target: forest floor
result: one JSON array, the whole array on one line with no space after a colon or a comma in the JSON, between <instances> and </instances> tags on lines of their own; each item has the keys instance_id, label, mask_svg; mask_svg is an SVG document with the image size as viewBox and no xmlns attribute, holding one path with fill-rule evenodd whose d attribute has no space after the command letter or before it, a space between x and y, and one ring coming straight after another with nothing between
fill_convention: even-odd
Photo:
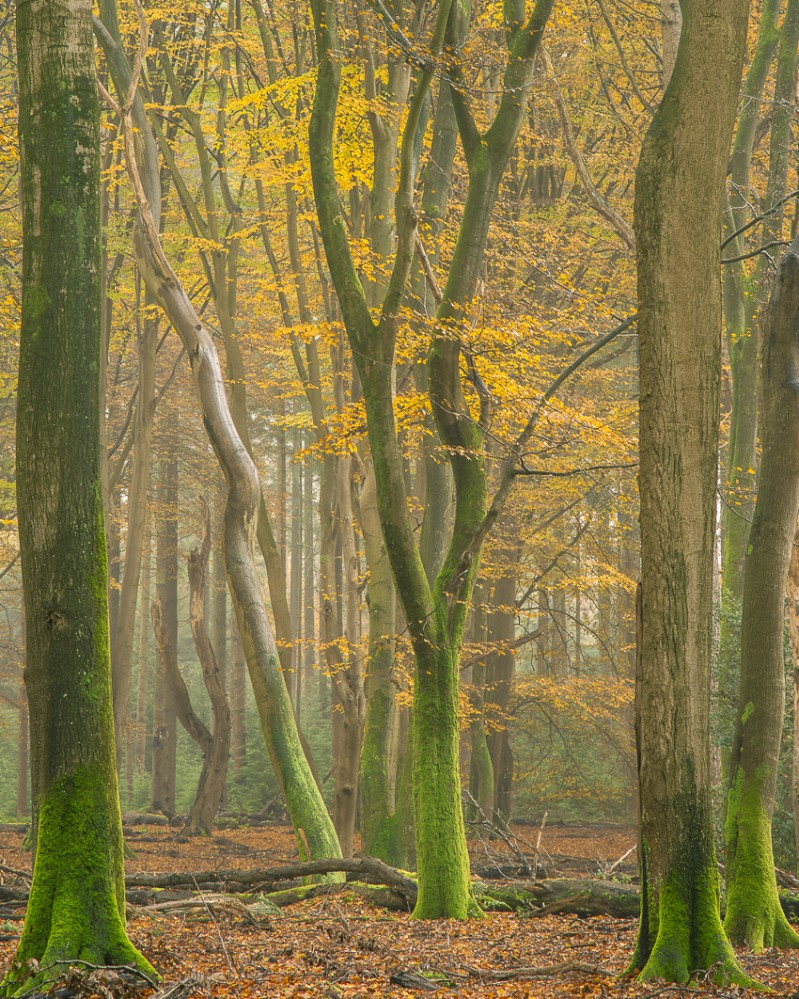
<instances>
[{"instance_id":1,"label":"forest floor","mask_svg":"<svg viewBox=\"0 0 799 999\"><path fill-rule=\"evenodd\" d=\"M404 914L377 908L347 891L298 902L254 922L241 912L198 908L188 911L130 911L129 936L163 976L157 992L144 985L134 993L142 999L193 999L197 997L274 997L278 999L394 999L430 995L480 999L566 997L621 999L650 999L700 993L721 998L745 994L739 989L717 989L699 982L691 988L647 986L619 980L634 948L637 920L598 916L587 918L560 915L530 916L494 912L479 920L418 922ZM297 860L290 828L271 825L223 830L209 838L186 839L167 827L141 826L125 829L132 852L127 861L128 874L266 868ZM635 870L635 831L631 828L592 826L548 826L542 831L538 860L550 876L624 876ZM745 970L780 996L799 999L799 962L794 954L768 951L760 955L739 954ZM30 854L22 850L22 832L9 827L0 831L0 883L10 883L15 873L30 870ZM114 975L99 976L84 970L61 995L117 997L133 995ZM478 869L515 862L506 844L476 840L471 843L473 867ZM17 919L0 922L0 964L9 965L22 924ZM520 847L532 858L535 852L538 829L514 827Z\"/></svg>"}]
</instances>

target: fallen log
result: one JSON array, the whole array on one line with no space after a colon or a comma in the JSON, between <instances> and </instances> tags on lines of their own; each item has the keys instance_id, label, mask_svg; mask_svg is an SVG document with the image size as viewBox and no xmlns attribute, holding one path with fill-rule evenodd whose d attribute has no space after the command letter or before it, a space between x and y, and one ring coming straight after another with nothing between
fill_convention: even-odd
<instances>
[{"instance_id":1,"label":"fallen log","mask_svg":"<svg viewBox=\"0 0 799 999\"><path fill-rule=\"evenodd\" d=\"M174 872L167 874L137 874L125 876L126 887L179 888L195 889L223 885L231 885L261 889L286 880L336 872L352 873L394 888L415 905L417 888L415 881L407 875L374 858L338 858L317 860L287 864L266 869L246 870L227 870L192 872Z\"/></svg>"}]
</instances>

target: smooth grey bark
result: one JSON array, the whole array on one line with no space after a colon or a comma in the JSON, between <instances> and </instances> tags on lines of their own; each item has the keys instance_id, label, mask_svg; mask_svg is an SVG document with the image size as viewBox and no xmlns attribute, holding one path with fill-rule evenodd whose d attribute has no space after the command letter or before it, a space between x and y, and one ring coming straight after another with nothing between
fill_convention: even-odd
<instances>
[{"instance_id":1,"label":"smooth grey bark","mask_svg":"<svg viewBox=\"0 0 799 999\"><path fill-rule=\"evenodd\" d=\"M178 620L178 485L179 467L176 459L165 459L160 462L158 493L158 508L160 516L156 522L156 598L161 606L167 654L157 657L154 690L152 735L151 810L163 812L170 819L175 815L177 727L176 706L170 677L177 668Z\"/></svg>"},{"instance_id":2,"label":"smooth grey bark","mask_svg":"<svg viewBox=\"0 0 799 999\"><path fill-rule=\"evenodd\" d=\"M229 492L225 515L225 554L228 583L267 749L294 825L300 854L304 857L336 856L341 852L330 818L301 746L291 703L280 668L279 657L270 622L262 601L253 549L262 497L257 471L231 412L212 330L202 321L163 252L151 206L156 203L159 179L152 131L139 96L128 96L132 76L119 42L119 31L114 0L101 0L98 30L121 101L132 100L124 109L125 121L126 163L140 213L140 225L134 236L136 260L146 284L173 324L190 359L195 388L209 440L225 474Z\"/></svg>"}]
</instances>

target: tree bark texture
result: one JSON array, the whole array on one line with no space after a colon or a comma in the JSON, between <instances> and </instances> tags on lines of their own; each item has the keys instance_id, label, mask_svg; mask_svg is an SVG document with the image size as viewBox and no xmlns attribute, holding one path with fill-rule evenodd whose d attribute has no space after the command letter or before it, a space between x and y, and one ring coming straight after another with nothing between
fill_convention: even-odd
<instances>
[{"instance_id":1,"label":"tree bark texture","mask_svg":"<svg viewBox=\"0 0 799 999\"><path fill-rule=\"evenodd\" d=\"M201 549L190 552L188 567L190 590L190 617L192 633L211 707L211 721L210 740L204 749L204 760L196 795L187 822L187 828L190 833L212 834L215 817L220 809L225 791L231 738L231 725L230 710L222 676L209 635L206 613L206 580L211 538L210 519L206 508L206 522Z\"/></svg>"},{"instance_id":2,"label":"tree bark texture","mask_svg":"<svg viewBox=\"0 0 799 999\"><path fill-rule=\"evenodd\" d=\"M32 777L36 830L34 874L25 925L4 993L27 990L31 958L41 965L40 981L57 978L73 960L151 968L128 940L125 928L122 830L115 762L108 617L108 575L99 463L101 299L99 118L90 4L87 0L27 0L17 6L23 230L23 296L17 432L17 491L27 634L26 684L31 718Z\"/></svg>"},{"instance_id":3,"label":"tree bark texture","mask_svg":"<svg viewBox=\"0 0 799 999\"><path fill-rule=\"evenodd\" d=\"M262 499L258 473L233 418L212 330L202 321L159 244L157 219L151 214L159 182L152 132L138 96L127 116L125 128L127 165L140 211L140 225L134 236L136 260L145 282L173 324L190 359L196 393L206 431L226 479L228 491L224 520L225 560L229 588L267 749L294 825L301 857L338 856L340 849L334 829L302 749L292 707L280 667L277 645L262 598L253 549ZM100 33L119 96L125 100L130 83L130 71L122 50L114 0L102 0L100 7L103 27Z\"/></svg>"},{"instance_id":4,"label":"tree bark texture","mask_svg":"<svg viewBox=\"0 0 799 999\"><path fill-rule=\"evenodd\" d=\"M799 248L795 242L782 259L772 295L762 365L763 399L762 455L759 486L745 563L741 630L741 683L730 770L730 789L726 826L727 911L724 925L731 942L758 950L772 946L799 946L799 937L786 921L777 896L771 835L785 696L783 637L785 621L786 582L799 507Z\"/></svg>"},{"instance_id":5,"label":"tree bark texture","mask_svg":"<svg viewBox=\"0 0 799 999\"><path fill-rule=\"evenodd\" d=\"M719 251L723 188L742 66L748 10L745 0L693 0L683 5L684 20L677 59L668 89L646 136L637 172L635 210L638 268L640 367L640 474L642 566L642 629L639 742L643 884L646 892L633 964L644 978L684 982L697 969L711 968L719 980L746 981L722 928L718 904L718 877L711 825L710 797L709 708L721 322Z\"/></svg>"}]
</instances>

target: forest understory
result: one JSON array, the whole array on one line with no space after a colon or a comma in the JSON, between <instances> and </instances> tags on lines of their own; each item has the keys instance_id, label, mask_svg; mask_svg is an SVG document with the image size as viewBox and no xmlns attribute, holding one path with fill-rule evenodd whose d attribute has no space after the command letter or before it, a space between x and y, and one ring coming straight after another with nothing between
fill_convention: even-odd
<instances>
[{"instance_id":1,"label":"forest understory","mask_svg":"<svg viewBox=\"0 0 799 999\"><path fill-rule=\"evenodd\" d=\"M419 921L364 900L350 885L334 886L331 893L279 907L195 889L182 901L172 891L161 907L129 904L128 928L133 943L148 956L163 978L155 987L110 969L77 966L52 993L62 999L74 997L185 999L220 996L325 999L425 996L498 997L605 996L624 999L703 994L720 997L747 994L745 989L715 987L700 978L690 986L638 984L621 978L634 948L638 918L535 911L487 912L484 919ZM471 868L496 888L509 879L522 853L543 878L589 879L631 887L636 878L635 831L632 827L560 825L539 828L515 825L510 843L476 837L470 840ZM179 827L144 825L126 826L128 886L144 873L198 877L201 871L265 870L297 861L290 826L272 824L225 829L210 837L184 837ZM747 973L782 997L799 997L799 964L794 953L774 949L755 955L742 951L738 955ZM25 885L32 855L23 848L24 826L0 828L0 895ZM24 906L0 905L0 960L9 966L21 931Z\"/></svg>"}]
</instances>

